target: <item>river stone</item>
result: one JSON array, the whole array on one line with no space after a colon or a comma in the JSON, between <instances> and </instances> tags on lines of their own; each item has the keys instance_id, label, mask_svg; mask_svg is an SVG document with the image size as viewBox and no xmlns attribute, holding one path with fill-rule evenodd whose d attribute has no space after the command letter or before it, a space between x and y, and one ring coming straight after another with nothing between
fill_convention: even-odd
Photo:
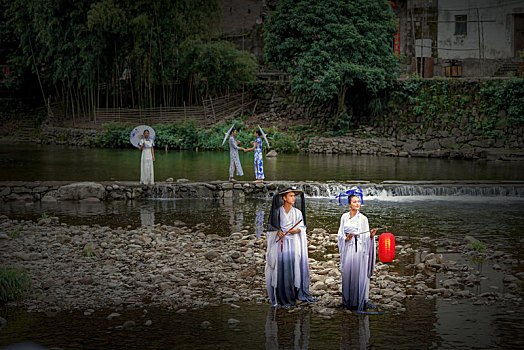
<instances>
[{"instance_id":1,"label":"river stone","mask_svg":"<svg viewBox=\"0 0 524 350\"><path fill-rule=\"evenodd\" d=\"M207 260L212 261L219 257L219 253L213 250L209 251L204 255Z\"/></svg>"},{"instance_id":2,"label":"river stone","mask_svg":"<svg viewBox=\"0 0 524 350\"><path fill-rule=\"evenodd\" d=\"M274 150L269 151L266 155L266 157L270 158L273 157L277 157L278 153Z\"/></svg>"},{"instance_id":3,"label":"river stone","mask_svg":"<svg viewBox=\"0 0 524 350\"><path fill-rule=\"evenodd\" d=\"M233 318L229 318L231 319L228 319L228 325L231 327L237 326L240 322L239 320Z\"/></svg>"},{"instance_id":4,"label":"river stone","mask_svg":"<svg viewBox=\"0 0 524 350\"><path fill-rule=\"evenodd\" d=\"M151 326L153 322L151 321L153 320L148 320L143 324L146 326Z\"/></svg>"},{"instance_id":5,"label":"river stone","mask_svg":"<svg viewBox=\"0 0 524 350\"><path fill-rule=\"evenodd\" d=\"M468 235L467 234L464 238L464 241L468 243L473 243L480 242L480 241L473 237Z\"/></svg>"},{"instance_id":6,"label":"river stone","mask_svg":"<svg viewBox=\"0 0 524 350\"><path fill-rule=\"evenodd\" d=\"M129 320L130 321L126 321L123 325L124 328L131 328L135 326L136 326L136 325L135 321Z\"/></svg>"},{"instance_id":7,"label":"river stone","mask_svg":"<svg viewBox=\"0 0 524 350\"><path fill-rule=\"evenodd\" d=\"M211 323L208 321L203 321L201 324L201 328L206 329L210 327Z\"/></svg>"},{"instance_id":8,"label":"river stone","mask_svg":"<svg viewBox=\"0 0 524 350\"><path fill-rule=\"evenodd\" d=\"M102 199L105 194L105 189L103 185L97 183L91 182L83 182L79 183L75 183L67 185L61 186L58 190L58 195L61 200L79 200L89 198L95 198Z\"/></svg>"},{"instance_id":9,"label":"river stone","mask_svg":"<svg viewBox=\"0 0 524 350\"><path fill-rule=\"evenodd\" d=\"M108 320L112 320L114 318L121 316L119 313L114 312L114 313L109 314L107 317Z\"/></svg>"},{"instance_id":10,"label":"river stone","mask_svg":"<svg viewBox=\"0 0 524 350\"><path fill-rule=\"evenodd\" d=\"M0 329L1 329L7 325L7 320L1 317L0 318Z\"/></svg>"},{"instance_id":11,"label":"river stone","mask_svg":"<svg viewBox=\"0 0 524 350\"><path fill-rule=\"evenodd\" d=\"M453 278L451 279L449 279L442 282L442 285L447 288L451 288L450 287L459 285L459 283L457 279Z\"/></svg>"}]
</instances>

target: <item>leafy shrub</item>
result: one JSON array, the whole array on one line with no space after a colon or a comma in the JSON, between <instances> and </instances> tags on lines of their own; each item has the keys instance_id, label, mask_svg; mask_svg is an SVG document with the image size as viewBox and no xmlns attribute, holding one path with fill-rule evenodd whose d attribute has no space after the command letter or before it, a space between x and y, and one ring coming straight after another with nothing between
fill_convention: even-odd
<instances>
[{"instance_id":1,"label":"leafy shrub","mask_svg":"<svg viewBox=\"0 0 524 350\"><path fill-rule=\"evenodd\" d=\"M31 287L31 282L30 278L26 272L21 270L10 268L0 267L0 301L5 302L15 300L21 296L29 291Z\"/></svg>"}]
</instances>

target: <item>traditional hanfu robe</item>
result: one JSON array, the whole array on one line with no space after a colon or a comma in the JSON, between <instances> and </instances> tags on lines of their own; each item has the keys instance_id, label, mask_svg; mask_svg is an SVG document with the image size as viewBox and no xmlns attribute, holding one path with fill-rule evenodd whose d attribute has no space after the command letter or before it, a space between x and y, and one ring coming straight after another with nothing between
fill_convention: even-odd
<instances>
[{"instance_id":1,"label":"traditional hanfu robe","mask_svg":"<svg viewBox=\"0 0 524 350\"><path fill-rule=\"evenodd\" d=\"M359 212L351 219L349 212L342 215L338 232L338 244L340 255L342 282L343 306L345 309L361 311L365 309L368 301L370 277L373 273L375 266L376 255L375 250L375 238L370 239L369 227L368 218ZM362 233L347 241L345 239L348 233Z\"/></svg>"},{"instance_id":2,"label":"traditional hanfu robe","mask_svg":"<svg viewBox=\"0 0 524 350\"><path fill-rule=\"evenodd\" d=\"M303 221L294 228L302 231L297 234L288 234L283 238L276 241L278 237L278 231L268 231L265 274L266 276L266 285L268 293L272 306L288 306L295 305L297 300L308 302L316 300L309 295L309 279L308 256L306 233L306 227ZM282 205L279 209L280 231L285 232L298 222L303 219L301 211L293 206L287 214Z\"/></svg>"},{"instance_id":3,"label":"traditional hanfu robe","mask_svg":"<svg viewBox=\"0 0 524 350\"><path fill-rule=\"evenodd\" d=\"M152 148L154 144L153 140L149 139L142 139L140 142L140 146L142 146L141 163L141 171L140 184L154 184L154 172L153 161Z\"/></svg>"},{"instance_id":4,"label":"traditional hanfu robe","mask_svg":"<svg viewBox=\"0 0 524 350\"><path fill-rule=\"evenodd\" d=\"M234 177L233 171L234 165L236 168L236 174L239 176L243 176L243 171L239 158L238 150L239 148L237 142L233 136L230 136L229 140L230 154L230 160L229 177L232 178Z\"/></svg>"},{"instance_id":5,"label":"traditional hanfu robe","mask_svg":"<svg viewBox=\"0 0 524 350\"><path fill-rule=\"evenodd\" d=\"M264 180L263 161L262 145L262 141L261 137L257 137L255 141L257 145L256 146L254 152L254 162L255 176L257 180Z\"/></svg>"}]
</instances>

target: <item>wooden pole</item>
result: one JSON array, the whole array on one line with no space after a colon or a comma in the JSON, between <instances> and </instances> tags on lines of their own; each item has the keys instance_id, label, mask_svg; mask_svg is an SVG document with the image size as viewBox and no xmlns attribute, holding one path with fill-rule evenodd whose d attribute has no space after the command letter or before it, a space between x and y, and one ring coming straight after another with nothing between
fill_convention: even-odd
<instances>
[{"instance_id":1,"label":"wooden pole","mask_svg":"<svg viewBox=\"0 0 524 350\"><path fill-rule=\"evenodd\" d=\"M412 26L412 32L414 48L415 67L415 72L418 76L418 63L416 53L416 42L415 27L413 11L412 7L410 10Z\"/></svg>"}]
</instances>

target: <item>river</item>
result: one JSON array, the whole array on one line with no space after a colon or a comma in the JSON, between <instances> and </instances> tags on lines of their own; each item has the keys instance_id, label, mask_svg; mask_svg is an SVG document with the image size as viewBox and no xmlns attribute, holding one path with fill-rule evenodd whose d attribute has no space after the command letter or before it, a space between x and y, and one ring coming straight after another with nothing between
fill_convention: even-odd
<instances>
[{"instance_id":1,"label":"river","mask_svg":"<svg viewBox=\"0 0 524 350\"><path fill-rule=\"evenodd\" d=\"M275 158L264 158L264 171L267 180L284 180L339 181L362 180L374 182L389 180L423 181L436 180L524 180L524 162L491 162L483 161L373 156L287 154L282 154ZM43 181L47 180L86 181L137 181L140 177L140 152L136 150L91 149L60 146L25 144L12 144L2 143L0 147L0 181ZM214 152L169 151L155 150L155 178L158 182L170 178L184 178L194 181L228 180L229 151ZM245 175L237 179L246 180L254 180L253 154L240 152L240 157Z\"/></svg>"},{"instance_id":2,"label":"river","mask_svg":"<svg viewBox=\"0 0 524 350\"><path fill-rule=\"evenodd\" d=\"M266 305L240 304L240 308L233 308L228 305L212 306L179 314L169 310L150 309L146 311L122 308L120 322L111 322L105 318L112 310L97 310L91 317L84 316L81 311L35 314L7 307L0 308L0 315L8 320L8 326L0 332L0 346L23 341L31 341L48 347L71 348L256 348L342 349L363 348L383 349L398 348L520 348L524 345L522 320L524 313L522 305L512 309L495 305L477 306L470 301L439 298L408 300L405 314L360 316L338 313L330 320L309 313L306 308L290 314L284 309L275 310ZM501 250L520 260L514 271L522 271L524 233L524 198L519 195L489 195L473 188L465 194L425 191L433 195L417 194L376 195L364 198L363 210L374 227L388 226L389 231L405 237L460 238L470 234L496 250ZM63 223L74 225L100 225L128 228L168 224L181 220L191 226L205 222L204 233L225 236L242 229L257 235L265 225L270 202L268 198L224 199L157 199L102 202L67 202L45 203L4 202L0 209L0 213L19 220L37 219L45 215L57 215ZM470 183L489 180L506 181L523 181L524 164L520 163L383 157L373 156L338 156L291 154L265 160L266 178L277 180L308 180L320 182L383 181L416 181L432 186L431 180L461 180ZM19 145L2 144L0 149L1 181L71 180L82 181L136 180L139 176L139 152L131 150L81 149L57 146ZM181 152L157 150L156 177L159 181L169 177L199 181L227 179L228 152ZM336 233L340 217L348 208L333 200L332 194L307 198L308 227L318 227ZM246 180L253 179L252 155L241 154ZM128 319L136 321L136 327L130 329L122 328L121 324ZM227 326L229 317L241 321L237 326ZM203 330L200 324L208 320L211 326ZM152 327L143 325L148 318L153 321ZM495 289L501 283L482 287Z\"/></svg>"}]
</instances>

